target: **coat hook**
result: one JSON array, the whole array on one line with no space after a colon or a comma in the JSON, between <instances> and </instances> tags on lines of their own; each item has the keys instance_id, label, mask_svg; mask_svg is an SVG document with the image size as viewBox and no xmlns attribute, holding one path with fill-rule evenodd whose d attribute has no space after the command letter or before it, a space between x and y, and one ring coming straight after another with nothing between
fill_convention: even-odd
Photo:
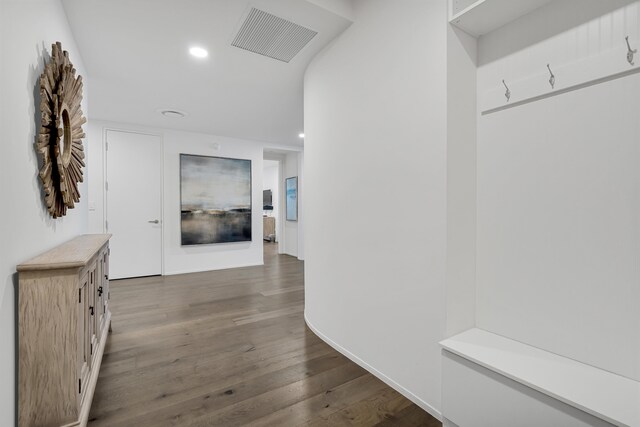
<instances>
[{"instance_id":1,"label":"coat hook","mask_svg":"<svg viewBox=\"0 0 640 427\"><path fill-rule=\"evenodd\" d=\"M626 36L625 41L626 39L627 47L628 47L627 60L632 66L635 65L634 62L634 56L637 52L637 49L633 49L631 48L629 40L629 36Z\"/></svg>"},{"instance_id":2,"label":"coat hook","mask_svg":"<svg viewBox=\"0 0 640 427\"><path fill-rule=\"evenodd\" d=\"M547 67L550 73L550 75L549 82L553 90L555 88L555 84L556 80L555 76L550 67L550 64L547 64Z\"/></svg>"},{"instance_id":3,"label":"coat hook","mask_svg":"<svg viewBox=\"0 0 640 427\"><path fill-rule=\"evenodd\" d=\"M505 96L507 100L508 103L509 101L511 96L511 92L507 85L506 84L504 79L503 78L502 82L506 89Z\"/></svg>"}]
</instances>

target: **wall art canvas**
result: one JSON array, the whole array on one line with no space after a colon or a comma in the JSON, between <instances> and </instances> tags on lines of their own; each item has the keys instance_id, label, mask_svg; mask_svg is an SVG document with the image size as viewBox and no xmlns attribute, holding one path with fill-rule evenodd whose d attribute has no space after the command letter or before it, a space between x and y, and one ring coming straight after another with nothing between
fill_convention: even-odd
<instances>
[{"instance_id":1,"label":"wall art canvas","mask_svg":"<svg viewBox=\"0 0 640 427\"><path fill-rule=\"evenodd\" d=\"M236 242L251 241L252 237L251 160L180 154L181 200L181 245L197 245Z\"/></svg>"},{"instance_id":2,"label":"wall art canvas","mask_svg":"<svg viewBox=\"0 0 640 427\"><path fill-rule=\"evenodd\" d=\"M298 217L298 178L296 177L286 178L286 220L291 221L297 221Z\"/></svg>"}]
</instances>

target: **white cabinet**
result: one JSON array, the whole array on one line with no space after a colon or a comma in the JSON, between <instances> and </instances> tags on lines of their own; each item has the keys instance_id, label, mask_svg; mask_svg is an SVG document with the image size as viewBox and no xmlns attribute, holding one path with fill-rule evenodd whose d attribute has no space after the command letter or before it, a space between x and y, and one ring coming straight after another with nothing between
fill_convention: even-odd
<instances>
[{"instance_id":1,"label":"white cabinet","mask_svg":"<svg viewBox=\"0 0 640 427\"><path fill-rule=\"evenodd\" d=\"M570 427L640 426L640 382L495 334L474 328L440 342L443 348L443 385L442 389L443 417L460 427L528 427L547 426Z\"/></svg>"}]
</instances>

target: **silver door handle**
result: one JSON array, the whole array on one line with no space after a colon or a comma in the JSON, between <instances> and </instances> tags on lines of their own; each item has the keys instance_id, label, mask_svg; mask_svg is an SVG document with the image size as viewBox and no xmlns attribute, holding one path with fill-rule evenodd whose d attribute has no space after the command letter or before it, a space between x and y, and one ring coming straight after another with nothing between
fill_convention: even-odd
<instances>
[{"instance_id":1,"label":"silver door handle","mask_svg":"<svg viewBox=\"0 0 640 427\"><path fill-rule=\"evenodd\" d=\"M158 219L154 220L148 221L148 223L157 224L159 224L160 221Z\"/></svg>"}]
</instances>

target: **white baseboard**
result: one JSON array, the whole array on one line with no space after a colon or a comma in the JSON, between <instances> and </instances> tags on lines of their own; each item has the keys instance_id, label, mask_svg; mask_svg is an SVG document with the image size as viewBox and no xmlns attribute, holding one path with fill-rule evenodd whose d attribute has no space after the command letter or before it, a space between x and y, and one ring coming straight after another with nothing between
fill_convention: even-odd
<instances>
[{"instance_id":1,"label":"white baseboard","mask_svg":"<svg viewBox=\"0 0 640 427\"><path fill-rule=\"evenodd\" d=\"M442 421L443 423L443 427L460 427L456 425L456 424L449 420L445 417Z\"/></svg>"},{"instance_id":2,"label":"white baseboard","mask_svg":"<svg viewBox=\"0 0 640 427\"><path fill-rule=\"evenodd\" d=\"M202 268L193 269L166 271L161 275L165 276L169 276L185 274L198 273L217 271L232 269L249 267L260 266L264 266L264 261L259 263L246 263L225 265L224 267L212 268L211 267L207 268L201 267Z\"/></svg>"},{"instance_id":3,"label":"white baseboard","mask_svg":"<svg viewBox=\"0 0 640 427\"><path fill-rule=\"evenodd\" d=\"M307 325L316 335L329 345L352 361L360 366L401 394L440 421L442 421L442 414L431 405L418 397L410 391L370 365L346 349L329 338L317 329L309 320L305 310L304 318Z\"/></svg>"}]
</instances>

